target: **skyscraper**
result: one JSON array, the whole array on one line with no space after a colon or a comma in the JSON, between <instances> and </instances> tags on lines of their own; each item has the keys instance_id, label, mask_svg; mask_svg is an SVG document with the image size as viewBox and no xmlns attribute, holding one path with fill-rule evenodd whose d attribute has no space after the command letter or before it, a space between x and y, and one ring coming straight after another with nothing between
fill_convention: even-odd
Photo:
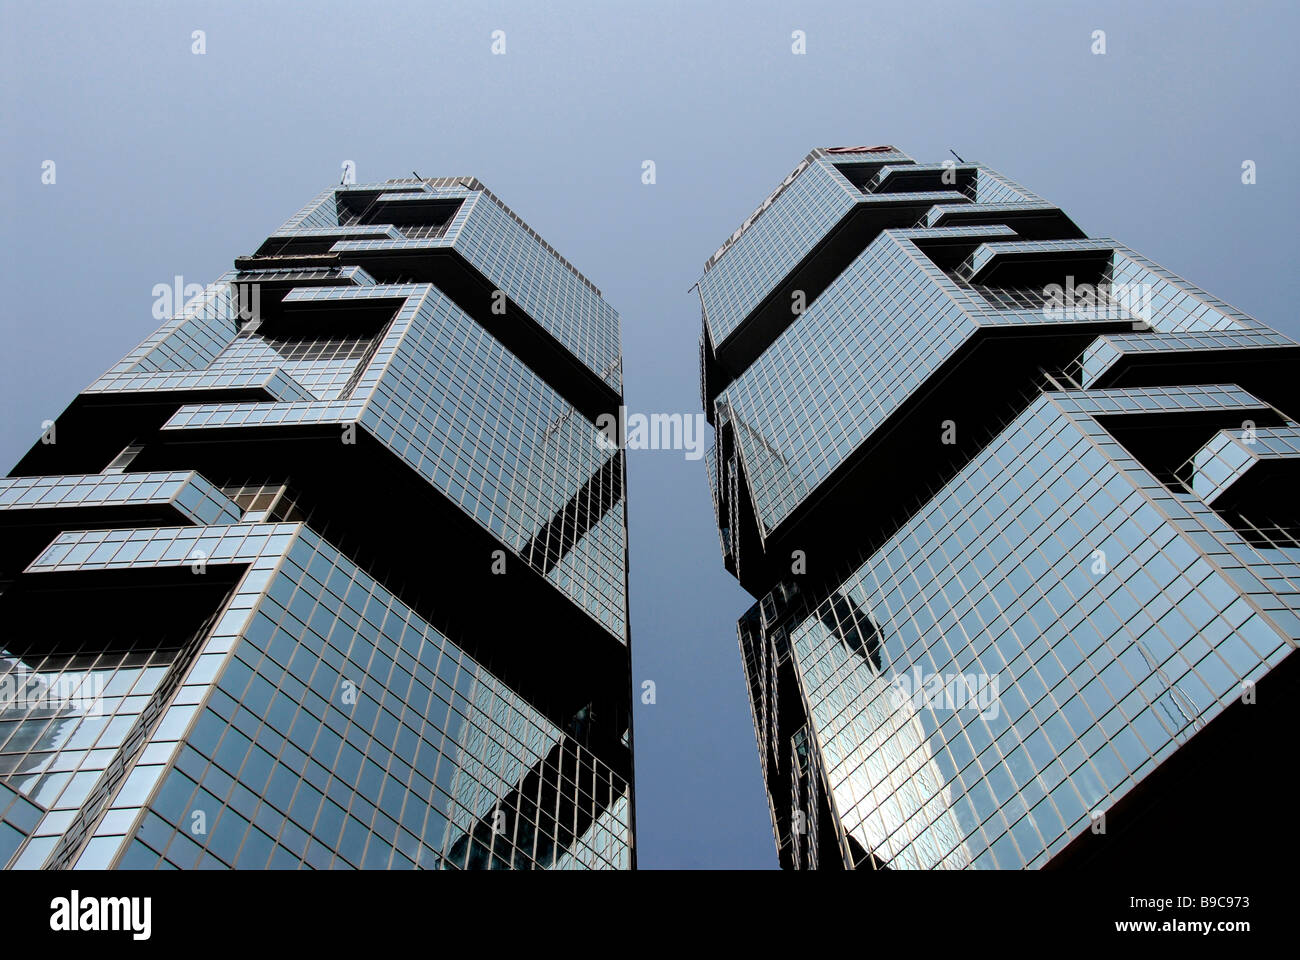
<instances>
[{"instance_id":1,"label":"skyscraper","mask_svg":"<svg viewBox=\"0 0 1300 960\"><path fill-rule=\"evenodd\" d=\"M619 316L596 288L476 179L448 178L340 186L323 192L214 284L170 311L160 284L162 326L74 400L0 485L0 863L11 867L628 868L634 866L630 665L626 607L626 513L623 454L603 443L594 421L622 404Z\"/></svg>"},{"instance_id":2,"label":"skyscraper","mask_svg":"<svg viewBox=\"0 0 1300 960\"><path fill-rule=\"evenodd\" d=\"M1231 862L1247 846L1296 835L1289 818L1274 815L1260 772L1289 754L1300 604L1300 364L1300 346L1116 241L1089 238L1059 209L977 162L917 163L893 146L814 149L708 262L697 287L702 306L701 391L716 443L707 460L725 565L757 600L737 628L780 862L786 868L1005 868L1116 865L1148 859Z\"/></svg>"}]
</instances>

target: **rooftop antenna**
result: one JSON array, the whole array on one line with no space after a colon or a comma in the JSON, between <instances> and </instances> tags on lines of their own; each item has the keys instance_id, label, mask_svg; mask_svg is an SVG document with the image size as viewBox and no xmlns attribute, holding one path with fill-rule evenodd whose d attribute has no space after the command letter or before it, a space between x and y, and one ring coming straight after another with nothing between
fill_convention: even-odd
<instances>
[{"instance_id":1,"label":"rooftop antenna","mask_svg":"<svg viewBox=\"0 0 1300 960\"><path fill-rule=\"evenodd\" d=\"M964 159L959 156L955 151L950 148L950 152L960 163L965 163Z\"/></svg>"}]
</instances>

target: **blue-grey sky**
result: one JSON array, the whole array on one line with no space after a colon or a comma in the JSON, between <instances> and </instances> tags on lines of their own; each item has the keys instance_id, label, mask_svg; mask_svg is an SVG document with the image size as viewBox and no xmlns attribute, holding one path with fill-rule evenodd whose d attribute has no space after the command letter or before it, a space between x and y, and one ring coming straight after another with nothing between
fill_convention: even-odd
<instances>
[{"instance_id":1,"label":"blue-grey sky","mask_svg":"<svg viewBox=\"0 0 1300 960\"><path fill-rule=\"evenodd\" d=\"M1297 7L1287 3L760 3L289 3L0 3L3 205L0 470L12 465L75 394L153 329L154 284L211 282L319 191L339 180L343 160L355 161L360 182L410 175L476 175L593 281L622 315L626 400L633 411L698 412L699 301L687 293L707 258L813 145L893 143L924 162L960 156L986 163L1067 210L1087 233L1114 237L1292 337L1300 337L1291 289L1297 252ZM642 867L775 867L775 856L735 637L735 619L753 602L722 569L703 466L670 451L630 453L631 624L635 681L654 680L658 702L636 710L639 859ZM491 54L492 31L506 31L506 55ZM792 31L805 31L807 54L792 54ZM192 54L192 31L205 30L206 54ZM1106 31L1106 54L1093 55L1093 30ZM655 161L656 184L642 184L642 161ZM1240 182L1244 160L1256 163L1257 183ZM45 160L56 162L54 185L40 182Z\"/></svg>"}]
</instances>

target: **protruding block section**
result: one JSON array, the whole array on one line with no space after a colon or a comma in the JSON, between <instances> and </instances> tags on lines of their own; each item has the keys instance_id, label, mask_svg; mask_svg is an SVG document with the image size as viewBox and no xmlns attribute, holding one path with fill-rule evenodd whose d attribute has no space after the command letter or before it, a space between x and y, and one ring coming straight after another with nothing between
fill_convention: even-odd
<instances>
[{"instance_id":1,"label":"protruding block section","mask_svg":"<svg viewBox=\"0 0 1300 960\"><path fill-rule=\"evenodd\" d=\"M1207 504L1229 508L1234 505L1262 516L1269 512L1293 514L1296 491L1300 491L1300 427L1256 427L1252 421L1234 430L1222 430L1194 455L1190 463L1190 484L1194 492Z\"/></svg>"}]
</instances>

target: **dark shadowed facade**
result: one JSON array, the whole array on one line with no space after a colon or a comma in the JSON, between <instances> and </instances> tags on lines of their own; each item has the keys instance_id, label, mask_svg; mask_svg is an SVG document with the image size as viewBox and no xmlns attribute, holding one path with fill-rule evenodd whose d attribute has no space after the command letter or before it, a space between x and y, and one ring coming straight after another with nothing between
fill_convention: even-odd
<instances>
[{"instance_id":1,"label":"dark shadowed facade","mask_svg":"<svg viewBox=\"0 0 1300 960\"><path fill-rule=\"evenodd\" d=\"M758 601L739 621L739 638L780 860L785 868L1011 868L1163 862L1234 862L1244 849L1269 850L1292 820L1271 815L1264 771L1290 750L1299 608L1300 346L1113 240L1089 238L1059 209L977 162L916 163L893 146L815 149L711 259L700 282L702 396L717 441L707 461L725 565Z\"/></svg>"},{"instance_id":2,"label":"dark shadowed facade","mask_svg":"<svg viewBox=\"0 0 1300 960\"><path fill-rule=\"evenodd\" d=\"M0 863L11 867L630 868L634 863L624 455L601 444L594 420L622 403L619 317L595 287L475 179L451 178L343 186L325 191L219 280L172 314L155 333L77 397L0 486Z\"/></svg>"}]
</instances>

